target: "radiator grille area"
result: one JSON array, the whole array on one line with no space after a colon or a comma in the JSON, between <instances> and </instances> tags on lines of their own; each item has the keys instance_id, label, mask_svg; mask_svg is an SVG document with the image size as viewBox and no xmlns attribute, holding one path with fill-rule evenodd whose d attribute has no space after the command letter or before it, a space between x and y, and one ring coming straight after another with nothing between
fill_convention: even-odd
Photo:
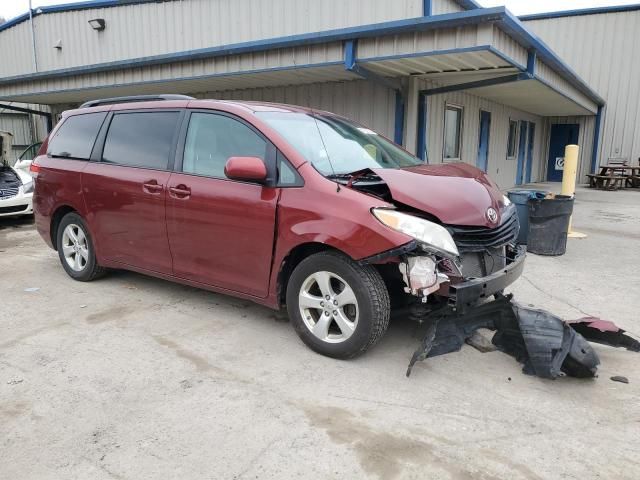
<instances>
[{"instance_id":1,"label":"radiator grille area","mask_svg":"<svg viewBox=\"0 0 640 480\"><path fill-rule=\"evenodd\" d=\"M520 228L515 206L511 205L503 210L502 218L502 222L497 228L475 227L469 227L449 226L448 228L461 254L469 252L482 252L489 249L494 249L515 242Z\"/></svg>"},{"instance_id":2,"label":"radiator grille area","mask_svg":"<svg viewBox=\"0 0 640 480\"><path fill-rule=\"evenodd\" d=\"M18 193L19 188L17 187L4 187L0 188L0 199L8 199L16 196Z\"/></svg>"}]
</instances>

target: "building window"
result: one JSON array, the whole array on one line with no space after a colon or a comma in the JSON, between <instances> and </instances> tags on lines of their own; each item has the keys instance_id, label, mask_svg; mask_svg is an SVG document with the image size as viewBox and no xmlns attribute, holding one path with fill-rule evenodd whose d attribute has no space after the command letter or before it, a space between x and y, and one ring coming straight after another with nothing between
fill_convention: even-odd
<instances>
[{"instance_id":1,"label":"building window","mask_svg":"<svg viewBox=\"0 0 640 480\"><path fill-rule=\"evenodd\" d=\"M444 130L444 149L443 154L444 160L460 160L461 139L462 125L463 108L461 107L450 105L446 105L445 109Z\"/></svg>"},{"instance_id":2,"label":"building window","mask_svg":"<svg viewBox=\"0 0 640 480\"><path fill-rule=\"evenodd\" d=\"M507 159L515 159L517 154L517 142L518 122L515 120L509 120L509 129L507 151Z\"/></svg>"}]
</instances>

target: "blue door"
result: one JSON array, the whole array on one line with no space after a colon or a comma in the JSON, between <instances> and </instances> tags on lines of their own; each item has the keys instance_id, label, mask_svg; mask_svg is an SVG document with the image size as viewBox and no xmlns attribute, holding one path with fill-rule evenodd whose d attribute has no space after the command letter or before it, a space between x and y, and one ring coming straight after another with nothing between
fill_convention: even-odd
<instances>
[{"instance_id":1,"label":"blue door","mask_svg":"<svg viewBox=\"0 0 640 480\"><path fill-rule=\"evenodd\" d=\"M547 181L562 181L563 170L564 166L564 151L567 144L577 144L579 133L579 124L553 124L551 128L548 160L547 173Z\"/></svg>"},{"instance_id":2,"label":"blue door","mask_svg":"<svg viewBox=\"0 0 640 480\"><path fill-rule=\"evenodd\" d=\"M535 123L529 121L528 128L529 137L528 140L528 145L527 158L525 179L525 183L530 183L532 174L533 154L533 150L535 138Z\"/></svg>"},{"instance_id":3,"label":"blue door","mask_svg":"<svg viewBox=\"0 0 640 480\"><path fill-rule=\"evenodd\" d=\"M476 164L478 168L486 172L488 165L489 143L490 136L491 112L480 110L479 141L477 160Z\"/></svg>"},{"instance_id":4,"label":"blue door","mask_svg":"<svg viewBox=\"0 0 640 480\"><path fill-rule=\"evenodd\" d=\"M520 121L519 124L520 125L519 130L518 152L517 161L516 185L520 185L524 182L525 161L527 150L527 140L528 122L524 121Z\"/></svg>"}]
</instances>

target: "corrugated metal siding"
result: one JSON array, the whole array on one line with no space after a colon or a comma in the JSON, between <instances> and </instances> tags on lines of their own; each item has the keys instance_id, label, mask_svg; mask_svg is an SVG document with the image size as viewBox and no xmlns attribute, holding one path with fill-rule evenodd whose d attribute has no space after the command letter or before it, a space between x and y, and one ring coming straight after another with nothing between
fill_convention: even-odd
<instances>
[{"instance_id":1,"label":"corrugated metal siding","mask_svg":"<svg viewBox=\"0 0 640 480\"><path fill-rule=\"evenodd\" d=\"M33 59L31 35L30 27L28 22L24 22L1 32L0 33L0 77L33 72Z\"/></svg>"},{"instance_id":2,"label":"corrugated metal siding","mask_svg":"<svg viewBox=\"0 0 640 480\"><path fill-rule=\"evenodd\" d=\"M2 88L2 95L8 96L37 92L50 92L60 90L71 90L118 85L133 83L188 79L218 75L224 75L252 72L268 69L295 67L329 63L343 64L343 49L341 41L334 43L315 45L220 57L188 62L177 62L165 64L95 73L55 79L39 80L29 83L25 82L8 85ZM290 73L295 77L305 77L305 68ZM233 87L234 78L224 80ZM321 77L316 79L312 78L304 81L320 81ZM278 76L277 71L270 74ZM344 72L342 65L339 69Z\"/></svg>"},{"instance_id":3,"label":"corrugated metal siding","mask_svg":"<svg viewBox=\"0 0 640 480\"><path fill-rule=\"evenodd\" d=\"M443 162L444 112L446 103L464 107L463 118L461 160L472 165L476 165L479 136L479 124L480 110L491 111L491 121L489 150L488 173L498 184L503 189L512 187L515 182L517 166L517 160L507 160L507 146L509 126L509 120L526 120L536 124L535 141L533 156L532 180L541 180L544 162L543 147L543 118L464 92L454 92L428 97L427 108L428 115L427 126L427 144L429 163L439 163ZM438 86L424 80L420 88L431 88Z\"/></svg>"},{"instance_id":4,"label":"corrugated metal siding","mask_svg":"<svg viewBox=\"0 0 640 480\"><path fill-rule=\"evenodd\" d=\"M526 49L520 45L508 35L496 26L493 26L493 46L520 65L526 67L528 54Z\"/></svg>"},{"instance_id":5,"label":"corrugated metal siding","mask_svg":"<svg viewBox=\"0 0 640 480\"><path fill-rule=\"evenodd\" d=\"M465 9L457 2L453 0L432 0L432 14L435 15L465 11Z\"/></svg>"},{"instance_id":6,"label":"corrugated metal siding","mask_svg":"<svg viewBox=\"0 0 640 480\"><path fill-rule=\"evenodd\" d=\"M425 31L380 38L362 39L358 41L358 57L365 58L421 52L430 52L436 50L444 50L456 48L474 47L478 45L478 29L476 25L472 25L463 27Z\"/></svg>"},{"instance_id":7,"label":"corrugated metal siding","mask_svg":"<svg viewBox=\"0 0 640 480\"><path fill-rule=\"evenodd\" d=\"M32 128L29 116L30 115L17 113L0 113L0 131L6 131L13 134L13 146L18 147L27 146L33 143L33 137Z\"/></svg>"},{"instance_id":8,"label":"corrugated metal siding","mask_svg":"<svg viewBox=\"0 0 640 480\"><path fill-rule=\"evenodd\" d=\"M40 71L119 60L291 35L422 16L422 0L293 0L184 0L169 2L155 2L106 8L44 14L35 17L37 48ZM7 54L6 62L0 62L0 76L31 72L31 44L27 22L0 33L0 42L4 47L6 39L10 39L14 52ZM104 18L107 26L103 32L96 32L87 24L88 20L96 17ZM62 51L53 48L59 39L62 43Z\"/></svg>"},{"instance_id":9,"label":"corrugated metal siding","mask_svg":"<svg viewBox=\"0 0 640 480\"><path fill-rule=\"evenodd\" d=\"M323 83L282 87L235 90L220 92L211 91L194 94L199 98L208 98L265 101L305 106L328 111L353 119L388 137L393 139L395 106L395 91L371 82L355 80L356 81Z\"/></svg>"},{"instance_id":10,"label":"corrugated metal siding","mask_svg":"<svg viewBox=\"0 0 640 480\"><path fill-rule=\"evenodd\" d=\"M543 62L538 59L536 62L536 68L535 72L537 77L544 81L549 85L580 105L595 113L597 112L597 104L587 97L586 95L574 88L570 82L563 78L555 71Z\"/></svg>"},{"instance_id":11,"label":"corrugated metal siding","mask_svg":"<svg viewBox=\"0 0 640 480\"><path fill-rule=\"evenodd\" d=\"M640 90L637 83L640 78L640 11L625 12L578 16L539 20L526 21L525 25L534 32L553 49L591 86L606 100L601 132L601 146L598 162L603 163L610 157L625 157L636 165L640 156Z\"/></svg>"}]
</instances>

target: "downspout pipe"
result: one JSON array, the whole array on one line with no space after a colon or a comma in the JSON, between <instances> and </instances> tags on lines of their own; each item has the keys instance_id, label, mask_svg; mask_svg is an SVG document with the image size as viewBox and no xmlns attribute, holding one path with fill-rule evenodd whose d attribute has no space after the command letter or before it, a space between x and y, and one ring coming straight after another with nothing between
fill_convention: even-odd
<instances>
[{"instance_id":1,"label":"downspout pipe","mask_svg":"<svg viewBox=\"0 0 640 480\"><path fill-rule=\"evenodd\" d=\"M599 104L595 120L594 134L592 148L591 169L591 173L597 173L598 165L598 155L600 136L601 127L603 110L604 106Z\"/></svg>"},{"instance_id":2,"label":"downspout pipe","mask_svg":"<svg viewBox=\"0 0 640 480\"><path fill-rule=\"evenodd\" d=\"M33 18L32 0L29 0L29 17L31 33L32 46L33 62L34 72L38 72L37 52L36 49L36 40L34 23Z\"/></svg>"}]
</instances>

